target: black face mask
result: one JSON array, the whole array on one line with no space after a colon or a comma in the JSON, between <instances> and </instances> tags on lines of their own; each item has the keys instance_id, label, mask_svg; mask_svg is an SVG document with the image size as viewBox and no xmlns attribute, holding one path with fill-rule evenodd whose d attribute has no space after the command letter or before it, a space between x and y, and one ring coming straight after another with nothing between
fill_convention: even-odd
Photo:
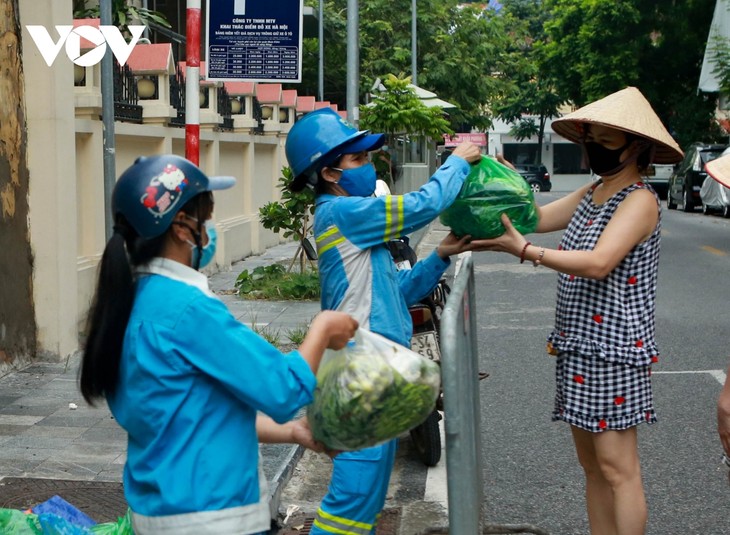
<instances>
[{"instance_id":1,"label":"black face mask","mask_svg":"<svg viewBox=\"0 0 730 535\"><path fill-rule=\"evenodd\" d=\"M593 172L601 176L607 175L608 176L615 174L625 167L632 159L628 158L623 162L620 161L620 156L629 145L629 141L623 146L617 149L609 149L598 143L592 142L586 142L584 145L588 158L589 165Z\"/></svg>"}]
</instances>

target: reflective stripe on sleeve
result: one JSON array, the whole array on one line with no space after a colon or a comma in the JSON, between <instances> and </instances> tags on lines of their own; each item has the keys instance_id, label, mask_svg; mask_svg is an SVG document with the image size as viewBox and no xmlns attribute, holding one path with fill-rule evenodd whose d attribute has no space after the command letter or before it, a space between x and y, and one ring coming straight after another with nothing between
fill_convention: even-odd
<instances>
[{"instance_id":1,"label":"reflective stripe on sleeve","mask_svg":"<svg viewBox=\"0 0 730 535\"><path fill-rule=\"evenodd\" d=\"M401 237L403 229L403 219L404 203L403 196L399 195L395 196L385 196L385 205L386 215L384 241L388 241L396 238Z\"/></svg>"},{"instance_id":2,"label":"reflective stripe on sleeve","mask_svg":"<svg viewBox=\"0 0 730 535\"><path fill-rule=\"evenodd\" d=\"M336 226L332 226L315 238L318 255L321 255L330 249L345 241L344 237Z\"/></svg>"},{"instance_id":3,"label":"reflective stripe on sleeve","mask_svg":"<svg viewBox=\"0 0 730 535\"><path fill-rule=\"evenodd\" d=\"M314 520L314 525L323 530L329 533L333 533L341 535L370 535L373 528L372 524L351 520L324 512L320 507Z\"/></svg>"}]
</instances>

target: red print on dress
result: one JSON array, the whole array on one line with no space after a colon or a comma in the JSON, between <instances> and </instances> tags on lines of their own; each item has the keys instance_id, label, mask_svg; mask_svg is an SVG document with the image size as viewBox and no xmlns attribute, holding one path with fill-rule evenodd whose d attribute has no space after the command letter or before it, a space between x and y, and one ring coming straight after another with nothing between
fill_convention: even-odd
<instances>
[{"instance_id":1,"label":"red print on dress","mask_svg":"<svg viewBox=\"0 0 730 535\"><path fill-rule=\"evenodd\" d=\"M615 405L619 406L623 404L625 402L625 398L622 396L616 396L614 400Z\"/></svg>"},{"instance_id":2,"label":"red print on dress","mask_svg":"<svg viewBox=\"0 0 730 535\"><path fill-rule=\"evenodd\" d=\"M600 315L597 314L592 317L593 321L599 324L603 322L603 319L601 315Z\"/></svg>"},{"instance_id":3,"label":"red print on dress","mask_svg":"<svg viewBox=\"0 0 730 535\"><path fill-rule=\"evenodd\" d=\"M631 276L628 280L628 284L631 285L633 285L637 283L637 279L635 276Z\"/></svg>"}]
</instances>

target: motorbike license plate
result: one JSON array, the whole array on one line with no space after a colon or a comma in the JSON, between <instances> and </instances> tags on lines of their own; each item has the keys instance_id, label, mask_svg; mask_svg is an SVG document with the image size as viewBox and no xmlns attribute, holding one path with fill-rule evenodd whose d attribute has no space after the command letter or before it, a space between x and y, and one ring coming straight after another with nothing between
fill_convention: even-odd
<instances>
[{"instance_id":1,"label":"motorbike license plate","mask_svg":"<svg viewBox=\"0 0 730 535\"><path fill-rule=\"evenodd\" d=\"M440 360L440 349L434 332L426 332L422 333L417 333L412 336L411 343L411 349L425 357L436 361Z\"/></svg>"}]
</instances>

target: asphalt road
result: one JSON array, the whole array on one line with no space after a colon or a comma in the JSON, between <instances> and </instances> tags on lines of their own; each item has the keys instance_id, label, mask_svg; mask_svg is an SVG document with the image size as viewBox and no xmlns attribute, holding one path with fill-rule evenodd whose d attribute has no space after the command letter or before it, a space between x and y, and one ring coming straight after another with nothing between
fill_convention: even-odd
<instances>
[{"instance_id":1,"label":"asphalt road","mask_svg":"<svg viewBox=\"0 0 730 535\"><path fill-rule=\"evenodd\" d=\"M716 433L715 404L730 357L728 343L730 281L730 219L664 210L658 298L657 335L661 351L659 364L654 367L653 381L659 424L639 427L640 449L649 510L648 535L685 534L722 535L730 534L730 491L727 476L719 461L721 451ZM482 395L485 497L488 520L511 523L531 522L559 535L588 534L583 496L583 479L566 424L550 421L554 390L554 360L545 353L545 338L552 325L557 276L551 270L516 264L513 257L496 253L474 254L481 367L491 373ZM552 248L557 244L559 233L532 237L532 241ZM541 203L560 194L541 194Z\"/></svg>"},{"instance_id":2,"label":"asphalt road","mask_svg":"<svg viewBox=\"0 0 730 535\"><path fill-rule=\"evenodd\" d=\"M716 432L715 404L730 358L728 339L730 292L730 219L669 211L664 206L662 250L659 281L657 327L661 361L654 368L653 381L659 422L652 426L642 425L639 429L640 450L649 510L648 535L730 535L730 490L726 471L720 464L721 450ZM578 465L567 424L550 421L554 392L554 360L545 353L545 338L552 327L557 275L548 269L519 264L513 257L498 253L474 254L480 369L491 374L481 385L482 436L485 518L489 523L537 525L553 535L584 535L589 533L584 504L582 471ZM425 528L448 524L445 461L432 470L417 462L408 436L403 436L385 507L401 511L399 535L422 533ZM330 465L327 459L307 452L283 495L282 508L296 503L305 511L314 512L327 487ZM530 236L534 243L555 248L561 233ZM562 193L542 193L537 196L541 204L559 197ZM425 250L433 247L441 237L435 231L423 245Z\"/></svg>"}]
</instances>

